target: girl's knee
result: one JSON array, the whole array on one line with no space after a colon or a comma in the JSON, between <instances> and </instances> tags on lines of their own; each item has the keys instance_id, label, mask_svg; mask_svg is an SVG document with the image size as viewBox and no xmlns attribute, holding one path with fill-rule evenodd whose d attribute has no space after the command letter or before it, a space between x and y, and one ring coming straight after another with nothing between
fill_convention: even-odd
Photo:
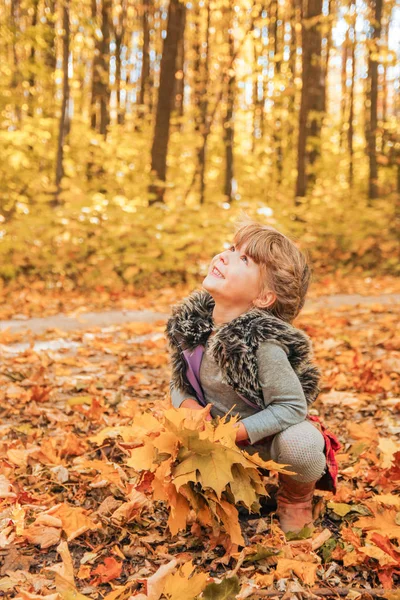
<instances>
[{"instance_id":1,"label":"girl's knee","mask_svg":"<svg viewBox=\"0 0 400 600\"><path fill-rule=\"evenodd\" d=\"M326 466L326 460L324 452L325 443L322 435L319 430L306 421L288 428L275 436L272 443L271 452L273 460L279 463L290 465L288 468L296 472L294 479L301 481L311 481L319 479L322 475Z\"/></svg>"}]
</instances>

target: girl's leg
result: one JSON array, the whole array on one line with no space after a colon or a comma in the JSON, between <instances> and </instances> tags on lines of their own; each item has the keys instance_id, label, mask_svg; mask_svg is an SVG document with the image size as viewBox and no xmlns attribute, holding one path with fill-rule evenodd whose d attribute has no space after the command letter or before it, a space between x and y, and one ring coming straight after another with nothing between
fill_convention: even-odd
<instances>
[{"instance_id":1,"label":"girl's leg","mask_svg":"<svg viewBox=\"0 0 400 600\"><path fill-rule=\"evenodd\" d=\"M288 468L296 472L292 477L293 480L305 483L316 481L323 475L326 467L326 460L324 452L325 443L322 435L318 429L308 421L304 421L290 427L274 436L271 446L270 453L273 460L280 463L290 465Z\"/></svg>"},{"instance_id":2,"label":"girl's leg","mask_svg":"<svg viewBox=\"0 0 400 600\"><path fill-rule=\"evenodd\" d=\"M284 532L292 531L299 532L305 525L312 524L312 500L316 482L324 473L326 466L326 461L324 453L324 438L318 429L307 420L288 428L275 436L271 445L271 458L277 462L288 465L288 469L295 471L296 475L291 476L279 474L279 487L277 495L277 514L280 520L280 526Z\"/></svg>"}]
</instances>

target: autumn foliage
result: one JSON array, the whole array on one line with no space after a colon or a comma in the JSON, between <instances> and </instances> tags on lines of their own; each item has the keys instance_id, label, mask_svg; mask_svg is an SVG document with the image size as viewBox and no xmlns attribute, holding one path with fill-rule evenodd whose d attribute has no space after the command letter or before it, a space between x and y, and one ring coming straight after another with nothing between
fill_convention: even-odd
<instances>
[{"instance_id":1,"label":"autumn foliage","mask_svg":"<svg viewBox=\"0 0 400 600\"><path fill-rule=\"evenodd\" d=\"M259 591L300 594L323 588L381 589L393 600L400 570L399 471L400 448L398 444L399 316L397 307L377 304L372 306L321 310L304 314L299 324L313 337L317 361L323 371L323 389L314 408L339 436L343 445L339 460L339 483L337 495L317 491L315 499L315 529L285 537L271 512L256 513L266 485L272 485L279 465L264 462L234 445L234 420L204 422L205 411L171 410L168 398L169 368L164 323L124 325L67 334L52 329L33 340L31 347L20 347L23 335L2 332L0 483L0 590L7 596L27 600L85 598L175 600L257 597ZM67 348L50 349L62 334ZM244 507L252 509L246 517Z\"/></svg>"}]
</instances>

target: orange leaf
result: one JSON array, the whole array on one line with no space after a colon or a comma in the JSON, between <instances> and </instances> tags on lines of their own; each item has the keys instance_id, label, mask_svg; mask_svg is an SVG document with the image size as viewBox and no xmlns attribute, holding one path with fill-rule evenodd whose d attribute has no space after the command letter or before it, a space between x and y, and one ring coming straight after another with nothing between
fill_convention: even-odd
<instances>
[{"instance_id":1,"label":"orange leaf","mask_svg":"<svg viewBox=\"0 0 400 600\"><path fill-rule=\"evenodd\" d=\"M79 507L73 507L66 504L60 504L53 507L47 511L47 514L57 517L61 520L63 529L67 535L68 541L71 541L88 530L96 530L101 526L93 522L93 520L88 517L83 509Z\"/></svg>"},{"instance_id":2,"label":"orange leaf","mask_svg":"<svg viewBox=\"0 0 400 600\"><path fill-rule=\"evenodd\" d=\"M106 583L113 580L117 578L121 575L122 567L122 563L116 560L112 557L108 557L104 559L104 564L101 564L90 574L99 576L90 581L90 585L96 585L102 583Z\"/></svg>"}]
</instances>

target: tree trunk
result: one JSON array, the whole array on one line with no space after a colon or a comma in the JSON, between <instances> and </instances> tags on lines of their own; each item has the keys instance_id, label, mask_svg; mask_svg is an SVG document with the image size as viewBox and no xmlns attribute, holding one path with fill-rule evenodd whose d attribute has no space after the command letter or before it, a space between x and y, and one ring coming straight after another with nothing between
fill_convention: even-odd
<instances>
[{"instance_id":1,"label":"tree trunk","mask_svg":"<svg viewBox=\"0 0 400 600\"><path fill-rule=\"evenodd\" d=\"M235 96L236 78L234 68L228 70L228 78L226 96L226 111L223 120L223 136L224 140L226 164L225 175L224 194L228 202L232 202L234 195L233 185L234 181L234 121L233 117ZM228 29L228 42L230 63L232 62L235 52L234 52L233 19L232 7L230 10Z\"/></svg>"},{"instance_id":2,"label":"tree trunk","mask_svg":"<svg viewBox=\"0 0 400 600\"><path fill-rule=\"evenodd\" d=\"M15 119L19 126L21 126L22 117L20 105L20 84L22 76L21 75L17 49L20 25L19 21L20 17L20 8L18 0L11 0L10 13L11 30L13 33L12 54L13 60L13 71L11 83L12 97L15 102L14 109Z\"/></svg>"},{"instance_id":3,"label":"tree trunk","mask_svg":"<svg viewBox=\"0 0 400 600\"><path fill-rule=\"evenodd\" d=\"M210 55L209 48L211 16L211 0L208 0L207 11L206 36L205 41L205 55L204 59L201 63L201 80L202 84L201 91L199 109L200 107L200 129L202 133L202 144L199 151L198 157L200 176L200 204L203 204L205 200L205 178L206 162L208 137L210 132L208 126L207 120L208 114L208 98L207 89L209 78L209 61Z\"/></svg>"},{"instance_id":4,"label":"tree trunk","mask_svg":"<svg viewBox=\"0 0 400 600\"><path fill-rule=\"evenodd\" d=\"M321 63L321 35L318 22L314 22L310 27L310 20L320 16L322 12L322 0L308 0L304 17L307 22L302 28L302 80L301 101L299 119L299 129L297 163L296 197L305 197L307 190L307 184L312 175L306 172L307 165L313 165L319 153L319 141L323 103L323 87ZM311 145L311 149L306 151L307 142ZM296 205L300 203L296 200ZM309 115L312 110L312 116Z\"/></svg>"},{"instance_id":5,"label":"tree trunk","mask_svg":"<svg viewBox=\"0 0 400 600\"><path fill-rule=\"evenodd\" d=\"M279 91L275 91L274 103L274 121L275 121L273 134L275 154L277 174L277 182L279 186L282 182L283 166L283 158L282 137L283 133L282 126L282 120L283 98L281 92ZM275 0L271 6L273 16L272 19L273 46L274 66L274 78L279 79L281 74L281 59L279 43L279 29L278 25L279 17L279 7L278 0ZM281 40L282 46L282 58L283 56L283 40Z\"/></svg>"},{"instance_id":6,"label":"tree trunk","mask_svg":"<svg viewBox=\"0 0 400 600\"><path fill-rule=\"evenodd\" d=\"M109 114L109 101L110 95L109 78L110 46L110 22L111 0L103 0L101 12L101 28L102 36L100 40L96 40L95 54L93 65L92 96L92 108L91 125L93 129L98 129L101 134L106 137L110 119ZM96 0L92 0L92 17L96 20Z\"/></svg>"},{"instance_id":7,"label":"tree trunk","mask_svg":"<svg viewBox=\"0 0 400 600\"><path fill-rule=\"evenodd\" d=\"M62 47L62 58L63 82L61 112L59 123L59 129L56 164L56 175L55 179L56 189L53 205L59 204L59 196L61 189L61 181L64 175L63 162L65 140L67 133L66 125L67 117L67 107L69 99L69 89L68 70L69 50L70 28L69 17L69 0L64 0L62 7L62 20L63 24Z\"/></svg>"},{"instance_id":8,"label":"tree trunk","mask_svg":"<svg viewBox=\"0 0 400 600\"><path fill-rule=\"evenodd\" d=\"M344 144L345 136L345 126L347 119L347 104L348 100L347 89L347 65L350 46L349 29L347 29L342 47L341 74L341 101L340 105L341 113L341 122L339 143L339 147L342 148Z\"/></svg>"},{"instance_id":9,"label":"tree trunk","mask_svg":"<svg viewBox=\"0 0 400 600\"><path fill-rule=\"evenodd\" d=\"M116 56L116 70L115 74L116 82L117 110L117 124L123 124L125 116L124 107L124 103L121 90L122 72L122 58L121 54L126 26L127 2L126 0L122 0L121 7L121 11L118 15L118 22L114 30L116 48L115 52Z\"/></svg>"},{"instance_id":10,"label":"tree trunk","mask_svg":"<svg viewBox=\"0 0 400 600\"><path fill-rule=\"evenodd\" d=\"M328 27L328 31L326 35L326 51L324 59L323 76L323 87L322 94L323 92L322 106L322 110L324 114L326 114L327 108L327 83L329 71L329 66L330 54L332 46L332 22L330 19ZM329 0L328 9L328 13L331 17L333 8L333 4L332 0Z\"/></svg>"},{"instance_id":11,"label":"tree trunk","mask_svg":"<svg viewBox=\"0 0 400 600\"><path fill-rule=\"evenodd\" d=\"M175 81L175 89L174 93L175 101L175 110L178 117L183 117L184 105L183 107L184 93L184 72L185 50L185 43L184 45L185 37L186 9L185 7L183 19L183 24L179 33L176 64ZM178 128L179 130L181 127L181 122Z\"/></svg>"},{"instance_id":12,"label":"tree trunk","mask_svg":"<svg viewBox=\"0 0 400 600\"><path fill-rule=\"evenodd\" d=\"M382 0L371 0L372 7L374 14L371 26L373 30L372 37L372 43L369 50L368 65L369 90L368 97L369 117L367 129L367 141L369 161L369 182L368 195L369 199L374 199L378 197L378 174L377 161L376 138L378 119L377 113L378 97L378 61L373 56L373 51L378 52L378 46L381 33L382 5Z\"/></svg>"},{"instance_id":13,"label":"tree trunk","mask_svg":"<svg viewBox=\"0 0 400 600\"><path fill-rule=\"evenodd\" d=\"M36 50L35 43L36 42L32 41L30 50L29 63L30 70L29 71L29 97L28 112L29 116L34 116L35 106L35 84L36 80L35 76L36 56ZM37 26L38 8L39 0L33 0L33 11L31 27L34 32Z\"/></svg>"},{"instance_id":14,"label":"tree trunk","mask_svg":"<svg viewBox=\"0 0 400 600\"><path fill-rule=\"evenodd\" d=\"M178 0L170 0L168 13L167 34L164 40L160 69L160 82L158 94L156 117L151 155L151 169L155 178L162 182L166 182L166 166L169 136L171 111L173 107L176 61L180 32L183 26L185 6ZM158 202L164 202L165 185L158 185L157 181L149 186L149 205Z\"/></svg>"},{"instance_id":15,"label":"tree trunk","mask_svg":"<svg viewBox=\"0 0 400 600\"><path fill-rule=\"evenodd\" d=\"M354 134L354 94L356 70L356 65L355 61L356 57L356 13L352 11L353 17L353 21L351 31L351 60L352 68L349 104L348 138L349 164L349 182L350 188L353 184L354 178L354 148L353 144ZM351 0L351 7L355 6L355 0Z\"/></svg>"},{"instance_id":16,"label":"tree trunk","mask_svg":"<svg viewBox=\"0 0 400 600\"><path fill-rule=\"evenodd\" d=\"M139 109L138 116L139 118L143 118L146 112L151 112L150 105L150 95L149 91L150 83L150 22L151 0L142 0L142 25L143 33L142 56L142 63L140 85L140 90L138 98Z\"/></svg>"}]
</instances>

